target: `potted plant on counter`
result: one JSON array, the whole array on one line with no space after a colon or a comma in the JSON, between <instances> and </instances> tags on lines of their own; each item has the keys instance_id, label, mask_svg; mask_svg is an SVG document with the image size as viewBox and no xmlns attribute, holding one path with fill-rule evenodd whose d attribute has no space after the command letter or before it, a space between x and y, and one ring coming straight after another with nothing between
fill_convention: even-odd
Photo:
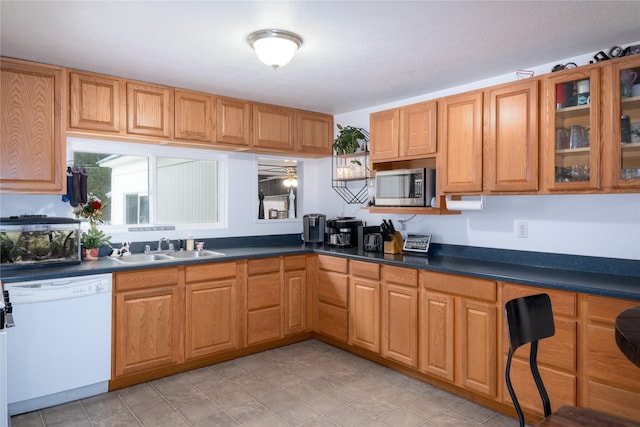
<instances>
[{"instance_id":1,"label":"potted plant on counter","mask_svg":"<svg viewBox=\"0 0 640 427\"><path fill-rule=\"evenodd\" d=\"M110 246L111 237L98 229L97 224L102 224L102 210L107 204L101 201L98 197L90 193L87 202L79 205L73 210L76 217L88 218L90 226L88 230L81 235L81 243L83 247L82 253L83 259L97 259L99 255L99 250L101 246L106 245Z\"/></svg>"}]
</instances>

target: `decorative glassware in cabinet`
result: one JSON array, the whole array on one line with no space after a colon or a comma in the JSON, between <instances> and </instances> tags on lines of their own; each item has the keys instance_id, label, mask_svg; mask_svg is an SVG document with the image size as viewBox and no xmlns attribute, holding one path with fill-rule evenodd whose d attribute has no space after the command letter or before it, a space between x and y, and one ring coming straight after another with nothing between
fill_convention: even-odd
<instances>
[{"instance_id":1,"label":"decorative glassware in cabinet","mask_svg":"<svg viewBox=\"0 0 640 427\"><path fill-rule=\"evenodd\" d=\"M555 183L586 182L591 181L591 142L592 137L591 120L591 79L587 77L555 84L555 152L554 161Z\"/></svg>"},{"instance_id":2,"label":"decorative glassware in cabinet","mask_svg":"<svg viewBox=\"0 0 640 427\"><path fill-rule=\"evenodd\" d=\"M621 103L620 132L621 156L620 169L620 179L624 180L640 178L640 67L620 69L620 99Z\"/></svg>"}]
</instances>

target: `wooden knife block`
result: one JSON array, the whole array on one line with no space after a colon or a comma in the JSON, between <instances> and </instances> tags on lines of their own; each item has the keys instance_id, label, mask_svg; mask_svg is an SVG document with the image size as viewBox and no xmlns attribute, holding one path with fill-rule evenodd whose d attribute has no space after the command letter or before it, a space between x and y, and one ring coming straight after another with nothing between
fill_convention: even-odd
<instances>
[{"instance_id":1,"label":"wooden knife block","mask_svg":"<svg viewBox=\"0 0 640 427\"><path fill-rule=\"evenodd\" d=\"M393 240L384 242L384 253L391 254L397 254L403 252L404 241L402 237L401 233L397 232L390 238Z\"/></svg>"}]
</instances>

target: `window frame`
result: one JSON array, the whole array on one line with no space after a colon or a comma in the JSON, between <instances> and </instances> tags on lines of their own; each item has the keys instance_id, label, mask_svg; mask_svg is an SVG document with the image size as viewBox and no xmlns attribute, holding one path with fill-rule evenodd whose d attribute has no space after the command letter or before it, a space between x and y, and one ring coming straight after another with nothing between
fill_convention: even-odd
<instances>
[{"instance_id":1,"label":"window frame","mask_svg":"<svg viewBox=\"0 0 640 427\"><path fill-rule=\"evenodd\" d=\"M171 227L177 231L192 231L228 228L228 164L229 158L226 153L212 150L183 147L175 147L129 142L125 142L68 137L66 150L68 162L73 163L74 152L107 153L145 157L149 159L148 175L149 217L149 224L139 224L101 225L101 229L108 233L118 233L134 231L154 231L159 228L166 227ZM208 160L217 162L217 186L216 191L218 199L218 221L206 223L160 224L157 221L157 186L156 161L158 157L176 158L198 160Z\"/></svg>"}]
</instances>

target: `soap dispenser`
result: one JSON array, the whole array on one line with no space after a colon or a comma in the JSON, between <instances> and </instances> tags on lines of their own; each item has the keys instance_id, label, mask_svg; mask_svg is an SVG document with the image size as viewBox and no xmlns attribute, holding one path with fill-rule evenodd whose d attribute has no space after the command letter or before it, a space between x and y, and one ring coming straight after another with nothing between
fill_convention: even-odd
<instances>
[{"instance_id":1,"label":"soap dispenser","mask_svg":"<svg viewBox=\"0 0 640 427\"><path fill-rule=\"evenodd\" d=\"M190 233L187 237L186 246L186 250L189 251L193 251L194 249L194 239L192 234Z\"/></svg>"}]
</instances>

